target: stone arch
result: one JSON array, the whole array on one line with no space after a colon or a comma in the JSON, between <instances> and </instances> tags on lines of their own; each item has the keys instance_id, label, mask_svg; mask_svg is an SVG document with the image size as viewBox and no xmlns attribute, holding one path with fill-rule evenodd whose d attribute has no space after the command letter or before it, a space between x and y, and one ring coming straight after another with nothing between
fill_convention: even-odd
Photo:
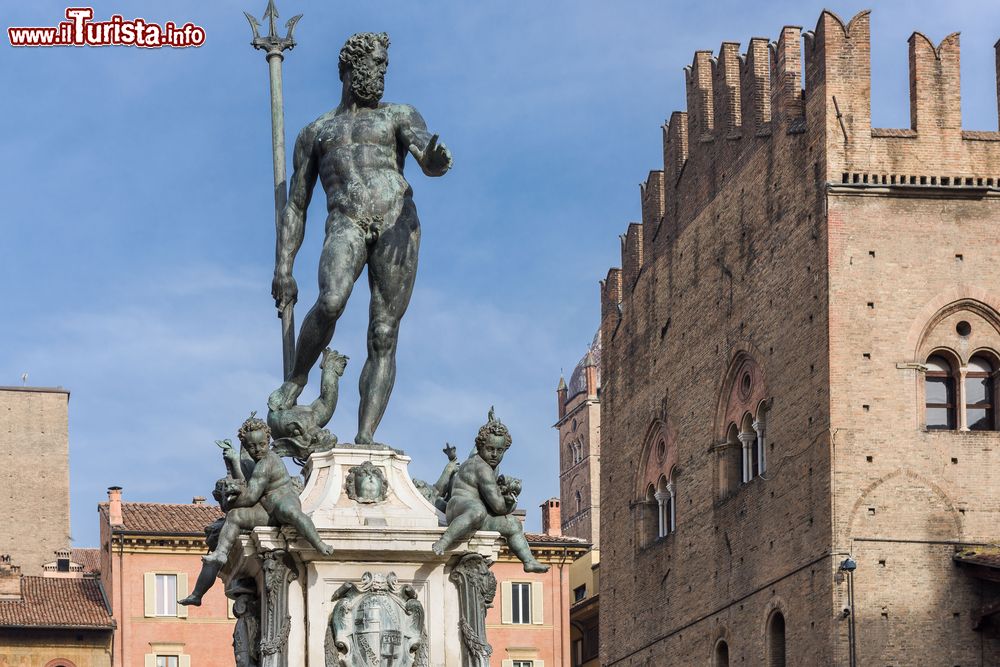
<instances>
[{"instance_id":1,"label":"stone arch","mask_svg":"<svg viewBox=\"0 0 1000 667\"><path fill-rule=\"evenodd\" d=\"M711 667L730 667L731 663L730 651L728 634L723 627L718 634L712 646L710 661Z\"/></svg>"},{"instance_id":2,"label":"stone arch","mask_svg":"<svg viewBox=\"0 0 1000 667\"><path fill-rule=\"evenodd\" d=\"M878 500L880 489L885 485L887 495L898 504L919 501L919 492L923 489L930 493L931 497L937 499L940 510L936 515L946 521L924 521L920 527L925 537L936 537L942 539L959 539L962 533L962 523L958 510L949 496L941 487L929 479L910 469L900 468L868 485L859 495L852 507L848 527L849 537L853 538L859 532L859 519L867 515L866 507L875 507L878 520L878 505L872 503ZM889 517L885 522L896 528L908 529L906 518L929 518L929 513L922 513L905 512L905 518L892 518L892 510ZM926 528L944 525L951 527L929 534ZM925 507L932 509L926 502Z\"/></svg>"},{"instance_id":3,"label":"stone arch","mask_svg":"<svg viewBox=\"0 0 1000 667\"><path fill-rule=\"evenodd\" d=\"M757 360L762 357L750 343L743 343L737 347L718 388L716 413L713 431L720 442L726 437L726 432L731 422L739 423L744 412L756 410L758 406L768 398L766 375L761 365ZM745 382L749 378L749 387Z\"/></svg>"},{"instance_id":4,"label":"stone arch","mask_svg":"<svg viewBox=\"0 0 1000 667\"><path fill-rule=\"evenodd\" d=\"M981 346L973 349L968 355L969 359L978 356L986 357L993 365L1000 369L1000 354L994 349L990 347ZM965 363L969 363L967 359Z\"/></svg>"},{"instance_id":5,"label":"stone arch","mask_svg":"<svg viewBox=\"0 0 1000 667\"><path fill-rule=\"evenodd\" d=\"M764 639L764 665L771 667L784 667L787 663L787 632L788 614L786 605L780 597L773 597L764 608L762 632ZM781 643L780 652L776 652L775 639L772 632L775 630L774 623L779 614L781 618Z\"/></svg>"},{"instance_id":6,"label":"stone arch","mask_svg":"<svg viewBox=\"0 0 1000 667\"><path fill-rule=\"evenodd\" d=\"M776 611L780 611L787 620L788 615L787 610L787 604L781 596L774 596L769 600L765 606L762 622L761 630L766 633L771 615Z\"/></svg>"},{"instance_id":7,"label":"stone arch","mask_svg":"<svg viewBox=\"0 0 1000 667\"><path fill-rule=\"evenodd\" d=\"M932 356L941 356L947 359L954 369L961 367L964 363L962 356L959 352L948 346L939 345L926 350L926 353L922 354L922 363L928 358Z\"/></svg>"},{"instance_id":8,"label":"stone arch","mask_svg":"<svg viewBox=\"0 0 1000 667\"><path fill-rule=\"evenodd\" d=\"M636 497L642 497L648 485L653 484L654 488L660 476L667 476L672 473L678 462L678 456L676 444L676 433L669 419L654 419L647 429L638 461L635 488ZM662 454L658 449L662 442Z\"/></svg>"},{"instance_id":9,"label":"stone arch","mask_svg":"<svg viewBox=\"0 0 1000 667\"><path fill-rule=\"evenodd\" d=\"M43 667L76 667L75 663L67 659L57 658L46 663Z\"/></svg>"},{"instance_id":10,"label":"stone arch","mask_svg":"<svg viewBox=\"0 0 1000 667\"><path fill-rule=\"evenodd\" d=\"M941 320L957 311L966 310L976 313L991 323L996 330L1000 333L1000 297L984 289L968 286L957 286L942 292L923 306L914 318L906 338L905 349L913 350L915 362L920 363L921 348L928 334Z\"/></svg>"}]
</instances>

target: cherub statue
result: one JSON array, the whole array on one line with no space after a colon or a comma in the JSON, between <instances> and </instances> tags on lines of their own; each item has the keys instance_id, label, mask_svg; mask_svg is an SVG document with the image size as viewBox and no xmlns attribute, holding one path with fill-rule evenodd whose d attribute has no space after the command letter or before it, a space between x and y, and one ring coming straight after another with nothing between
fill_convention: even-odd
<instances>
[{"instance_id":1,"label":"cherub statue","mask_svg":"<svg viewBox=\"0 0 1000 667\"><path fill-rule=\"evenodd\" d=\"M269 397L267 422L274 436L274 451L280 456L290 456L301 462L306 461L311 453L329 450L337 444L337 437L324 428L331 418L336 408L339 392L339 380L345 370L348 357L326 348L323 353L321 365L322 370L320 396L309 405L293 405L283 408L275 392Z\"/></svg>"},{"instance_id":2,"label":"cherub statue","mask_svg":"<svg viewBox=\"0 0 1000 667\"><path fill-rule=\"evenodd\" d=\"M223 456L230 475L218 481L213 494L226 514L220 528L214 523L205 530L212 552L204 557L201 571L191 594L177 603L184 605L200 606L203 596L213 585L218 573L228 560L230 550L240 533L249 531L258 526L291 526L321 554L330 555L334 548L322 542L310 518L302 513L299 495L301 488L290 476L282 460L270 446L270 430L267 424L252 413L239 429L238 437L248 457L241 456L241 451L234 448L228 440L217 442L223 449Z\"/></svg>"},{"instance_id":3,"label":"cherub statue","mask_svg":"<svg viewBox=\"0 0 1000 667\"><path fill-rule=\"evenodd\" d=\"M451 489L445 512L448 525L441 537L432 547L434 553L441 555L455 544L465 540L480 529L498 531L506 540L511 551L522 561L525 572L546 572L550 568L534 558L523 532L520 520L511 514L515 508L521 488L521 480L497 475L496 470L512 441L509 431L503 423L496 419L492 406L486 423L480 428L475 440L476 450L458 469L450 480Z\"/></svg>"},{"instance_id":4,"label":"cherub statue","mask_svg":"<svg viewBox=\"0 0 1000 667\"><path fill-rule=\"evenodd\" d=\"M256 522L260 517L255 506L259 503L269 518L268 525L291 526L318 551L325 556L334 552L332 547L322 542L311 519L302 513L300 500L282 458L270 448L270 430L267 424L253 415L244 422L239 432L240 441L255 463L250 480L245 480L246 488L230 503L231 507L219 536L219 542L214 552L202 558L206 563L225 564L231 547L241 531L262 525ZM231 448L223 451L228 462L239 459L240 454ZM236 472L243 473L238 465L232 465Z\"/></svg>"}]
</instances>

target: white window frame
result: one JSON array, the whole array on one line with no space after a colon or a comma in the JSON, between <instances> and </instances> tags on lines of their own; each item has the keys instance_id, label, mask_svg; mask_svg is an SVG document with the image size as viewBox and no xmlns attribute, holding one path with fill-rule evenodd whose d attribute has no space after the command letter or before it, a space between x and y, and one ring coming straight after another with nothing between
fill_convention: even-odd
<instances>
[{"instance_id":1,"label":"white window frame","mask_svg":"<svg viewBox=\"0 0 1000 667\"><path fill-rule=\"evenodd\" d=\"M187 607L176 603L187 593L188 579L187 573L174 571L153 571L144 574L144 615L148 618L185 618L189 615ZM172 577L174 585L173 596L163 595L168 589L162 588L169 585L170 577ZM169 603L173 602L172 609Z\"/></svg>"},{"instance_id":2,"label":"white window frame","mask_svg":"<svg viewBox=\"0 0 1000 667\"><path fill-rule=\"evenodd\" d=\"M177 574L167 574L157 573L154 575L155 587L155 616L170 616L175 617L177 614ZM163 667L173 667L170 664ZM174 656L163 656L167 658Z\"/></svg>"},{"instance_id":3,"label":"white window frame","mask_svg":"<svg viewBox=\"0 0 1000 667\"><path fill-rule=\"evenodd\" d=\"M161 664L165 664L169 666L174 665L177 667L191 667L191 655L184 653L185 645L182 643L165 643L151 642L149 645L149 653L144 654L143 659L143 667L160 667ZM159 662L161 658L165 659L163 663ZM176 659L171 663L170 658Z\"/></svg>"},{"instance_id":4,"label":"white window frame","mask_svg":"<svg viewBox=\"0 0 1000 667\"><path fill-rule=\"evenodd\" d=\"M544 618L544 612L543 581L537 581L501 581L501 622L505 625L542 625ZM523 600L522 586L528 587L527 612L527 618L524 617L522 606ZM515 597L517 597L518 623L514 622ZM514 590L519 592L518 596L515 596Z\"/></svg>"},{"instance_id":5,"label":"white window frame","mask_svg":"<svg viewBox=\"0 0 1000 667\"><path fill-rule=\"evenodd\" d=\"M512 582L511 586L512 590L511 601L512 618L511 623L529 625L532 623L531 605L532 597L531 584L527 582Z\"/></svg>"}]
</instances>

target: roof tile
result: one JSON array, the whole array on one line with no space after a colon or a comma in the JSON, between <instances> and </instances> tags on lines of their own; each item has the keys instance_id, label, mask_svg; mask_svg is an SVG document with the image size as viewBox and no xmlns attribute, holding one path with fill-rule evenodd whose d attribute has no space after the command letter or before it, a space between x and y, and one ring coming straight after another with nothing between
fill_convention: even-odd
<instances>
[{"instance_id":1,"label":"roof tile","mask_svg":"<svg viewBox=\"0 0 1000 667\"><path fill-rule=\"evenodd\" d=\"M122 503L122 512L125 532L191 535L202 535L206 526L224 515L217 505L201 504L126 503ZM108 521L108 503L104 502L99 505L102 521Z\"/></svg>"},{"instance_id":2,"label":"roof tile","mask_svg":"<svg viewBox=\"0 0 1000 667\"><path fill-rule=\"evenodd\" d=\"M584 539L563 535L552 535L541 533L525 533L525 537L529 543L561 543L585 546L590 544Z\"/></svg>"},{"instance_id":3,"label":"roof tile","mask_svg":"<svg viewBox=\"0 0 1000 667\"><path fill-rule=\"evenodd\" d=\"M55 578L24 576L21 580L22 600L0 600L0 627L62 627L110 629L114 627L113 620L107 610L98 580L91 578Z\"/></svg>"},{"instance_id":4,"label":"roof tile","mask_svg":"<svg viewBox=\"0 0 1000 667\"><path fill-rule=\"evenodd\" d=\"M82 566L84 574L100 574L100 550L96 548L73 548L71 551L71 561Z\"/></svg>"}]
</instances>

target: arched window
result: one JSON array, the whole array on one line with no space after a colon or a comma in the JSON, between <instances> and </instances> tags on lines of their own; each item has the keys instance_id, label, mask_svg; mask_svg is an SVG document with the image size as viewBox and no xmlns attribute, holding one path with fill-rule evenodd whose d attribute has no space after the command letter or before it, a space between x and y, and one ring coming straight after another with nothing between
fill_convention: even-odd
<instances>
[{"instance_id":1,"label":"arched window","mask_svg":"<svg viewBox=\"0 0 1000 667\"><path fill-rule=\"evenodd\" d=\"M578 489L575 493L576 511L578 513L582 511L582 494Z\"/></svg>"},{"instance_id":2,"label":"arched window","mask_svg":"<svg viewBox=\"0 0 1000 667\"><path fill-rule=\"evenodd\" d=\"M583 457L583 447L582 440L578 439L574 441L569 441L568 446L571 464L574 465L582 461Z\"/></svg>"},{"instance_id":3,"label":"arched window","mask_svg":"<svg viewBox=\"0 0 1000 667\"><path fill-rule=\"evenodd\" d=\"M970 430L996 430L993 395L994 391L993 365L984 356L974 356L968 364L965 382L965 402L967 425Z\"/></svg>"},{"instance_id":4,"label":"arched window","mask_svg":"<svg viewBox=\"0 0 1000 667\"><path fill-rule=\"evenodd\" d=\"M926 429L931 430L948 430L955 429L957 422L956 415L955 384L952 366L948 359L940 355L932 355L926 360L925 385L925 407Z\"/></svg>"},{"instance_id":5,"label":"arched window","mask_svg":"<svg viewBox=\"0 0 1000 667\"><path fill-rule=\"evenodd\" d=\"M775 611L771 616L768 625L768 654L769 656L768 667L785 667L786 663L785 628L785 620L781 611Z\"/></svg>"},{"instance_id":6,"label":"arched window","mask_svg":"<svg viewBox=\"0 0 1000 667\"><path fill-rule=\"evenodd\" d=\"M728 645L725 640L721 640L716 644L713 659L713 667L729 667L729 654Z\"/></svg>"}]
</instances>

